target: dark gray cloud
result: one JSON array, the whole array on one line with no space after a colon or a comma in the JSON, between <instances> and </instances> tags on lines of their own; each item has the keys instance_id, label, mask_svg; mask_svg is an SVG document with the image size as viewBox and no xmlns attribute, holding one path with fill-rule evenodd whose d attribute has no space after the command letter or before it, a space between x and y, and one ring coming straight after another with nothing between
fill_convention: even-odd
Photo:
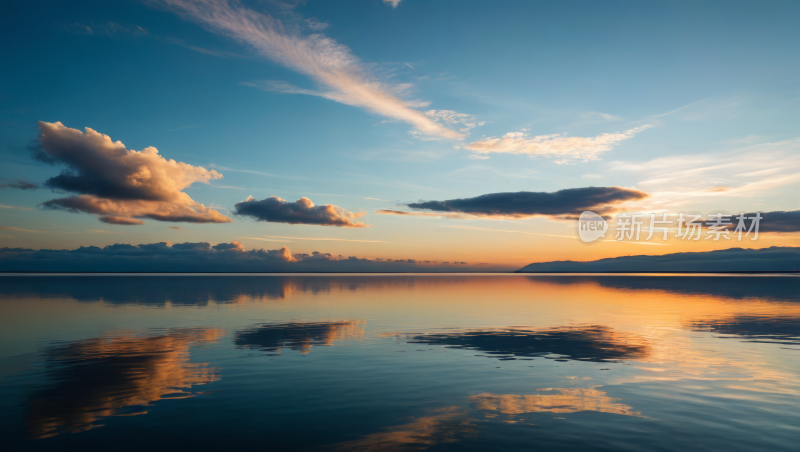
<instances>
[{"instance_id":1,"label":"dark gray cloud","mask_svg":"<svg viewBox=\"0 0 800 452\"><path fill-rule=\"evenodd\" d=\"M795 211L784 211L762 212L760 214L762 218L759 225L759 232L796 232L800 231L800 210ZM733 224L734 229L738 221L735 214L731 220ZM745 217L755 217L756 213L747 213ZM746 220L746 224L748 229L752 220Z\"/></svg>"},{"instance_id":2,"label":"dark gray cloud","mask_svg":"<svg viewBox=\"0 0 800 452\"><path fill-rule=\"evenodd\" d=\"M56 191L75 193L79 195L51 200L41 204L46 208L101 215L101 221L122 224L123 218L128 220L128 224L138 224L134 218L149 218L161 221L171 221L205 223L222 223L233 221L216 211L194 201L183 191L195 182L206 183L223 177L220 173L173 160L167 160L153 147L148 147L140 151L128 150L121 141L112 141L110 137L88 128L84 132L66 127L59 122L49 123L39 121L38 126L40 130L37 144L31 147L34 159L53 164L61 164L67 167L58 175L47 180L44 185Z\"/></svg>"},{"instance_id":3,"label":"dark gray cloud","mask_svg":"<svg viewBox=\"0 0 800 452\"><path fill-rule=\"evenodd\" d=\"M50 165L55 165L57 162L57 160L47 154L43 149L38 139L31 142L27 147L27 151L31 152L31 156L34 160Z\"/></svg>"},{"instance_id":4,"label":"dark gray cloud","mask_svg":"<svg viewBox=\"0 0 800 452\"><path fill-rule=\"evenodd\" d=\"M440 201L423 201L407 204L412 209L459 213L482 216L515 217L542 216L577 217L583 211L590 210L602 215L612 212L617 204L628 201L640 200L646 198L647 194L639 190L613 186L614 187L592 187L565 189L554 192L520 192L487 194L471 198L463 198Z\"/></svg>"},{"instance_id":5,"label":"dark gray cloud","mask_svg":"<svg viewBox=\"0 0 800 452\"><path fill-rule=\"evenodd\" d=\"M12 188L24 190L32 189L36 189L40 188L39 185L29 182L17 179L0 177L0 188Z\"/></svg>"},{"instance_id":6,"label":"dark gray cloud","mask_svg":"<svg viewBox=\"0 0 800 452\"><path fill-rule=\"evenodd\" d=\"M116 244L103 247L89 246L71 250L0 248L0 271L35 272L42 271L73 272L368 272L469 271L472 267L461 265L425 265L413 259L375 260L316 252L310 254L302 253L293 253L287 248L271 250L245 250L239 241L214 245L204 242L169 244L165 242L135 245L127 244Z\"/></svg>"},{"instance_id":7,"label":"dark gray cloud","mask_svg":"<svg viewBox=\"0 0 800 452\"><path fill-rule=\"evenodd\" d=\"M309 198L304 197L295 202L288 202L276 196L261 200L257 200L251 196L246 200L235 205L235 214L251 217L259 221L295 224L303 224L360 228L369 226L356 220L366 213L354 213L337 206L330 204L315 206Z\"/></svg>"},{"instance_id":8,"label":"dark gray cloud","mask_svg":"<svg viewBox=\"0 0 800 452\"><path fill-rule=\"evenodd\" d=\"M771 247L760 249L750 249L734 248L703 252L677 253L654 256L643 255L609 258L586 262L566 261L559 261L530 264L517 272L759 272L782 272L800 270L800 247Z\"/></svg>"},{"instance_id":9,"label":"dark gray cloud","mask_svg":"<svg viewBox=\"0 0 800 452\"><path fill-rule=\"evenodd\" d=\"M796 232L800 231L800 210L796 211L780 211L743 213L744 217L744 226L743 237L751 226L756 215L760 215L759 226L759 233L766 232ZM716 222L710 219L713 214L722 213L728 217L721 219L731 224L727 228L732 235L739 222L738 217L740 213L714 212L709 212L698 221L704 228L716 224ZM673 227L677 227L678 216L673 214L668 217L668 220L672 222ZM749 237L754 236L751 231ZM689 219L688 214L685 219Z\"/></svg>"}]
</instances>

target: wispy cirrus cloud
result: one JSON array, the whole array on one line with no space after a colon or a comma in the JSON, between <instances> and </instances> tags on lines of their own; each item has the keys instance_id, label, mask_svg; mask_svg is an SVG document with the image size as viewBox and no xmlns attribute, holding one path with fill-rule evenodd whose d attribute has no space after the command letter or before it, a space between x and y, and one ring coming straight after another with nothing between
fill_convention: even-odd
<instances>
[{"instance_id":1,"label":"wispy cirrus cloud","mask_svg":"<svg viewBox=\"0 0 800 452\"><path fill-rule=\"evenodd\" d=\"M299 237L279 236L263 235L267 238L253 237L240 237L250 239L270 241L280 241L271 239L288 239L295 240L318 241L339 241L354 242L377 243L393 243L380 240L364 240L352 239L330 238L317 238Z\"/></svg>"},{"instance_id":2,"label":"wispy cirrus cloud","mask_svg":"<svg viewBox=\"0 0 800 452\"><path fill-rule=\"evenodd\" d=\"M560 158L556 163L567 163L574 160L597 160L601 154L610 150L621 141L628 140L638 133L653 126L648 124L622 132L608 133L603 133L594 137L572 137L561 134L540 135L531 137L526 130L508 133L500 137L490 137L469 144L465 147L481 155L496 153L521 154L550 158Z\"/></svg>"},{"instance_id":3,"label":"wispy cirrus cloud","mask_svg":"<svg viewBox=\"0 0 800 452\"><path fill-rule=\"evenodd\" d=\"M303 180L308 178L296 176L292 176L270 173L268 173L252 170L236 169L223 166L219 166L212 163L213 164L208 165L213 168L225 171L231 171L264 176L271 177L275 177L291 179L296 179Z\"/></svg>"},{"instance_id":4,"label":"wispy cirrus cloud","mask_svg":"<svg viewBox=\"0 0 800 452\"><path fill-rule=\"evenodd\" d=\"M636 184L652 195L638 208L645 209L671 208L695 201L699 198L722 197L732 197L738 200L762 195L770 190L800 184L800 137L778 142L757 144L730 150L662 157L640 162L609 162L609 169L613 172L647 176Z\"/></svg>"},{"instance_id":5,"label":"wispy cirrus cloud","mask_svg":"<svg viewBox=\"0 0 800 452\"><path fill-rule=\"evenodd\" d=\"M19 228L14 227L0 226L0 230L11 230L15 231L24 232L40 233L55 232L53 231L44 231L34 230Z\"/></svg>"},{"instance_id":6,"label":"wispy cirrus cloud","mask_svg":"<svg viewBox=\"0 0 800 452\"><path fill-rule=\"evenodd\" d=\"M330 226L336 226L348 228L372 227L355 220L367 213L354 213L340 207L329 204L316 206L309 198L303 197L295 202L289 202L275 196L261 200L249 196L246 200L235 205L235 214L252 217L258 221L282 223Z\"/></svg>"},{"instance_id":7,"label":"wispy cirrus cloud","mask_svg":"<svg viewBox=\"0 0 800 452\"><path fill-rule=\"evenodd\" d=\"M507 233L515 233L531 235L536 235L553 237L566 238L573 240L577 237L574 235L562 235L541 233L526 231L501 230L486 228L458 225L442 225L442 227L451 228L476 230L485 231ZM605 239L598 242L601 243L614 243L625 244L659 246L668 246L668 244L653 242L629 242Z\"/></svg>"},{"instance_id":8,"label":"wispy cirrus cloud","mask_svg":"<svg viewBox=\"0 0 800 452\"><path fill-rule=\"evenodd\" d=\"M731 98L705 98L682 106L666 112L645 117L641 122L649 122L655 119L670 117L676 120L685 121L701 121L713 118L735 116L743 103L743 99Z\"/></svg>"},{"instance_id":9,"label":"wispy cirrus cloud","mask_svg":"<svg viewBox=\"0 0 800 452\"><path fill-rule=\"evenodd\" d=\"M64 29L68 32L74 34L92 35L105 36L113 38L128 37L141 37L150 35L149 31L143 27L136 25L124 25L110 21L95 23L88 24L79 22L61 24Z\"/></svg>"},{"instance_id":10,"label":"wispy cirrus cloud","mask_svg":"<svg viewBox=\"0 0 800 452\"><path fill-rule=\"evenodd\" d=\"M451 127L460 127L459 132L466 133L476 127L484 125L486 121L479 121L472 115L461 113L451 110L429 110L424 113L425 115L433 119L446 124Z\"/></svg>"},{"instance_id":11,"label":"wispy cirrus cloud","mask_svg":"<svg viewBox=\"0 0 800 452\"><path fill-rule=\"evenodd\" d=\"M209 49L197 46L187 43L180 39L172 37L162 38L154 37L155 39L159 39L169 43L207 55L223 58L243 58L243 56L223 50L215 49Z\"/></svg>"},{"instance_id":12,"label":"wispy cirrus cloud","mask_svg":"<svg viewBox=\"0 0 800 452\"><path fill-rule=\"evenodd\" d=\"M322 193L309 193L307 194L316 195L327 196L346 197L362 199L378 201L388 201L388 200L370 197L355 196L347 195L330 194Z\"/></svg>"},{"instance_id":13,"label":"wispy cirrus cloud","mask_svg":"<svg viewBox=\"0 0 800 452\"><path fill-rule=\"evenodd\" d=\"M198 128L201 126L183 126L185 127L180 127L169 129L164 129L164 131L171 131L169 132L176 131L190 129Z\"/></svg>"},{"instance_id":14,"label":"wispy cirrus cloud","mask_svg":"<svg viewBox=\"0 0 800 452\"><path fill-rule=\"evenodd\" d=\"M385 209L375 211L375 214L382 215L412 216L442 217L447 218L467 218L470 216L458 213L445 213L443 212L439 213L413 212L393 210Z\"/></svg>"},{"instance_id":15,"label":"wispy cirrus cloud","mask_svg":"<svg viewBox=\"0 0 800 452\"><path fill-rule=\"evenodd\" d=\"M148 38L172 44L208 55L224 58L236 57L241 59L242 55L238 55L222 50L204 48L187 43L180 39L172 37L160 37L152 34L146 28L136 25L123 25L113 22L108 21L99 23L85 23L77 22L60 24L66 31L73 34L100 36L119 40L123 38Z\"/></svg>"},{"instance_id":16,"label":"wispy cirrus cloud","mask_svg":"<svg viewBox=\"0 0 800 452\"><path fill-rule=\"evenodd\" d=\"M395 8L400 4L402 0L383 0L384 3L393 7L394 8Z\"/></svg>"},{"instance_id":17,"label":"wispy cirrus cloud","mask_svg":"<svg viewBox=\"0 0 800 452\"><path fill-rule=\"evenodd\" d=\"M340 92L334 91L325 91L303 88L297 86L282 80L258 80L256 81L241 82L242 85L256 88L268 92L273 92L285 94L297 94L314 96L324 98L338 102L348 104L347 100ZM421 108L429 106L431 102L417 100L403 100L404 105L409 108ZM391 90L395 94L400 94L408 90L410 86L404 85L395 85ZM383 123L394 122L394 119L381 121ZM419 135L419 131L413 134ZM435 120L438 118L431 118Z\"/></svg>"},{"instance_id":18,"label":"wispy cirrus cloud","mask_svg":"<svg viewBox=\"0 0 800 452\"><path fill-rule=\"evenodd\" d=\"M10 178L0 177L0 188L10 188L19 189L23 190L36 189L40 188L38 184L18 179Z\"/></svg>"},{"instance_id":19,"label":"wispy cirrus cloud","mask_svg":"<svg viewBox=\"0 0 800 452\"><path fill-rule=\"evenodd\" d=\"M494 232L511 233L515 233L533 235L538 235L571 239L574 240L576 235L563 235L542 233L527 231L500 230L496 229L478 227L459 225L442 225L442 227L452 228L459 229L465 229L485 231Z\"/></svg>"},{"instance_id":20,"label":"wispy cirrus cloud","mask_svg":"<svg viewBox=\"0 0 800 452\"><path fill-rule=\"evenodd\" d=\"M769 233L793 233L800 232L800 209L793 211L785 211L757 212L763 218L760 222L759 231ZM738 221L736 215L731 217L732 225L727 229L734 230ZM744 217L753 218L757 215L755 211L750 213L743 213Z\"/></svg>"},{"instance_id":21,"label":"wispy cirrus cloud","mask_svg":"<svg viewBox=\"0 0 800 452\"><path fill-rule=\"evenodd\" d=\"M349 48L321 34L302 35L298 32L287 30L281 21L243 6L240 2L233 0L159 0L158 3L205 26L214 32L228 36L246 44L262 55L311 78L325 90L317 92L297 92L304 94L320 95L335 101L364 109L372 113L408 123L425 136L446 139L463 139L463 134L444 126L428 117L424 113L409 106L409 102L401 99L393 93L399 87L377 79L359 59L352 55Z\"/></svg>"},{"instance_id":22,"label":"wispy cirrus cloud","mask_svg":"<svg viewBox=\"0 0 800 452\"><path fill-rule=\"evenodd\" d=\"M136 218L149 218L161 221L170 221L204 223L223 223L233 221L216 211L194 201L183 191L195 182L208 183L212 180L223 178L220 173L173 160L167 160L153 147L148 147L140 151L128 150L121 141L112 141L110 137L87 127L84 132L66 127L61 122L49 123L40 121L38 125L40 130L37 145L32 148L34 159L54 164L60 163L68 167L59 175L48 179L44 184L47 188L79 194L74 196L47 201L42 204L45 208L56 209L100 215L100 220L110 224L144 224Z\"/></svg>"},{"instance_id":23,"label":"wispy cirrus cloud","mask_svg":"<svg viewBox=\"0 0 800 452\"><path fill-rule=\"evenodd\" d=\"M114 216L102 216L97 219L102 222L109 224L122 225L143 225L144 223L143 221L135 218L130 218Z\"/></svg>"},{"instance_id":24,"label":"wispy cirrus cloud","mask_svg":"<svg viewBox=\"0 0 800 452\"><path fill-rule=\"evenodd\" d=\"M313 31L322 31L329 27L330 24L327 22L322 22L314 18L306 18L305 21L307 27Z\"/></svg>"},{"instance_id":25,"label":"wispy cirrus cloud","mask_svg":"<svg viewBox=\"0 0 800 452\"><path fill-rule=\"evenodd\" d=\"M622 119L621 117L607 113L592 111L588 112L582 113L578 116L585 119L589 119L600 118L607 121L618 121Z\"/></svg>"}]
</instances>

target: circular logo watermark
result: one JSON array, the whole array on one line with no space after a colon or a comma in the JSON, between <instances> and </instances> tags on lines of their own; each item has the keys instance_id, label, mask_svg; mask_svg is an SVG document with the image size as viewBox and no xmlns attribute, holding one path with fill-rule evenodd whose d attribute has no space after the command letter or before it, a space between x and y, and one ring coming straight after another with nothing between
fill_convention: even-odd
<instances>
[{"instance_id":1,"label":"circular logo watermark","mask_svg":"<svg viewBox=\"0 0 800 452\"><path fill-rule=\"evenodd\" d=\"M585 211L581 213L578 222L578 235L581 241L585 243L589 243L604 237L609 228L607 221L599 215L590 211Z\"/></svg>"}]
</instances>

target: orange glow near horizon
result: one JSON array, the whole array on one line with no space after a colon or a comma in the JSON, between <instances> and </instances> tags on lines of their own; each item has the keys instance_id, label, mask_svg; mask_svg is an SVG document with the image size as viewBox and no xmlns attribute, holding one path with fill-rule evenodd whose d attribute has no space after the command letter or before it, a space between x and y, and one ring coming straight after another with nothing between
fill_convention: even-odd
<instances>
[{"instance_id":1,"label":"orange glow near horizon","mask_svg":"<svg viewBox=\"0 0 800 452\"><path fill-rule=\"evenodd\" d=\"M607 234L608 240L599 240L590 244L582 243L571 229L558 233L549 229L540 233L538 228L527 229L531 225L523 224L516 225L505 223L493 228L454 227L450 228L440 228L432 237L418 237L414 234L404 237L391 237L388 241L407 242L411 246L395 243L371 244L367 243L309 242L275 243L269 246L257 240L240 239L247 249L278 248L285 246L295 253L321 251L372 259L414 259L418 261L431 261L431 266L445 262L467 262L468 266L479 271L481 267L504 269L513 271L531 263L568 260L577 261L586 261L625 256L701 252L733 248L761 249L776 246L800 247L800 233L761 233L756 241L735 239L715 241L710 240L684 241L670 237L665 243L656 237L644 242L646 231L639 242L615 242L613 228ZM420 265L423 271L428 265Z\"/></svg>"}]
</instances>

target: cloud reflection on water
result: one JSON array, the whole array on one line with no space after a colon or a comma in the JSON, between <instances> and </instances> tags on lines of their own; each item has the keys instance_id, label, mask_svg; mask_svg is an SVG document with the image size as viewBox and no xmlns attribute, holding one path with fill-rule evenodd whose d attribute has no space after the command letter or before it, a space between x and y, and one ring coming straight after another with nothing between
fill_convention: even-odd
<instances>
[{"instance_id":1,"label":"cloud reflection on water","mask_svg":"<svg viewBox=\"0 0 800 452\"><path fill-rule=\"evenodd\" d=\"M52 385L31 393L27 420L29 435L34 438L45 438L64 433L76 433L103 426L97 422L109 416L126 416L147 414L146 407L159 400L191 397L195 395L189 389L193 386L206 384L218 380L217 371L206 363L189 363L189 347L199 344L215 342L224 334L223 330L204 328L190 329L173 329L161 334L141 337L124 335L86 339L46 349L46 373Z\"/></svg>"},{"instance_id":2,"label":"cloud reflection on water","mask_svg":"<svg viewBox=\"0 0 800 452\"><path fill-rule=\"evenodd\" d=\"M505 394L483 393L466 397L471 407L465 408L455 406L439 409L432 415L415 418L410 422L386 428L385 431L368 434L358 439L337 444L334 449L354 452L426 450L433 447L477 437L481 429L489 427L488 422L501 415L498 421L511 424L528 420L518 416L536 413L566 414L590 411L617 415L642 417L641 413L611 397L596 387L588 388L545 388L537 390L546 394ZM484 420L477 419L482 416Z\"/></svg>"},{"instance_id":3,"label":"cloud reflection on water","mask_svg":"<svg viewBox=\"0 0 800 452\"><path fill-rule=\"evenodd\" d=\"M632 407L618 402L618 399L609 397L606 392L593 388L543 388L536 391L549 392L554 394L536 394L530 395L485 393L469 396L470 400L475 403L478 410L506 415L515 415L540 412L561 413L561 414L591 411L631 416L641 416L640 412L635 411Z\"/></svg>"},{"instance_id":4,"label":"cloud reflection on water","mask_svg":"<svg viewBox=\"0 0 800 452\"><path fill-rule=\"evenodd\" d=\"M235 332L234 341L236 347L257 348L261 351L273 352L279 354L285 346L302 354L310 353L313 346L331 346L335 341L339 340L363 338L365 320L345 320L330 322L303 322L280 324L260 324L247 329Z\"/></svg>"},{"instance_id":5,"label":"cloud reflection on water","mask_svg":"<svg viewBox=\"0 0 800 452\"><path fill-rule=\"evenodd\" d=\"M696 331L707 331L718 334L729 335L745 339L750 342L756 342L789 345L800 345L800 317L781 317L777 316L773 317L754 315L738 315L716 319L706 319L691 321L687 326Z\"/></svg>"},{"instance_id":6,"label":"cloud reflection on water","mask_svg":"<svg viewBox=\"0 0 800 452\"><path fill-rule=\"evenodd\" d=\"M632 335L615 332L612 328L601 325L584 325L560 327L536 330L513 328L482 330L474 330L446 333L432 333L420 335L407 335L408 343L416 344L441 345L450 348L458 348L485 352L490 355L501 355L497 358L509 359L509 355L524 357L533 357L551 355L559 355L566 359L602 362L630 359L642 359L649 354L649 345L641 338Z\"/></svg>"},{"instance_id":7,"label":"cloud reflection on water","mask_svg":"<svg viewBox=\"0 0 800 452\"><path fill-rule=\"evenodd\" d=\"M758 278L758 290L737 291L737 278L590 276L234 276L113 276L27 278L0 280L0 297L21 299L6 306L28 314L37 335L59 311L43 312L38 301L55 298L123 304L209 306L207 320L238 330L219 357L234 353L233 346L274 353L287 349L306 354L316 345L337 345L349 353L358 342L337 342L367 337L358 351L373 360L362 371L354 360L353 374L335 382L346 391L378 390L363 406L373 407L371 428L348 427L328 440L342 450L408 450L466 447L473 436L490 437L503 428L521 428L536 417L543 421L566 413L600 413L611 420L597 422L595 415L566 416L571 424L581 419L601 425L632 421L641 414L658 419L660 407L686 406L724 410L742 401L765 407L791 419L786 401L800 394L793 352L775 344L798 343L800 310L789 278ZM213 382L220 372L205 365L188 363L188 347L218 339L222 331L209 329L170 330L139 336L123 334L68 343L48 349L45 370L53 386L37 389L28 399L28 428L35 438L93 429L112 416L143 414L157 400L192 396L189 387ZM303 359L303 370L244 360L225 369L255 375L242 406L253 396L260 410L281 397L264 394L262 372L275 373L291 386L296 378L313 380L331 370L317 353ZM483 365L470 353L383 355L390 348L386 336L399 336L403 342L475 351L482 356L506 360L542 357L567 360L571 363L508 361L500 371ZM125 309L97 304L63 302L64 307L83 313L80 321L113 318L127 312L147 312L147 322L194 318L185 314L196 309ZM465 377L457 391L426 394L425 406L457 407L426 413L386 388L418 389L422 386L404 386L405 381L438 384L444 372L463 373ZM328 390L303 383L298 393L320 400L296 410L311 415L332 404ZM414 333L366 335L366 322L356 318L369 318L371 326ZM220 308L214 304L289 299L291 303L268 303ZM565 372L587 378L569 388L558 378ZM163 418L154 412L138 421L164 423ZM178 408L208 402L202 398L174 405ZM216 419L212 409L197 414L206 419ZM85 436L112 434L109 427ZM253 324L256 318L275 319L272 323ZM335 358L345 360L358 354L342 353ZM604 390L623 396L617 401ZM292 321L296 319L327 319L308 322ZM664 393L679 399L666 402ZM629 364L600 364L617 361Z\"/></svg>"},{"instance_id":8,"label":"cloud reflection on water","mask_svg":"<svg viewBox=\"0 0 800 452\"><path fill-rule=\"evenodd\" d=\"M164 306L168 304L184 306L208 306L214 304L223 304L290 299L295 293L325 294L333 292L352 292L361 290L404 287L411 288L420 283L424 284L435 277L394 276L390 277L374 276L355 276L333 277L321 276L235 275L168 275L115 275L3 276L0 282L0 299L25 299L34 298L57 299L71 299L87 302L103 302L113 304L130 304L156 306ZM456 283L467 279L463 277L453 277Z\"/></svg>"},{"instance_id":9,"label":"cloud reflection on water","mask_svg":"<svg viewBox=\"0 0 800 452\"><path fill-rule=\"evenodd\" d=\"M383 452L424 450L434 446L457 442L465 438L476 436L477 432L476 426L464 410L457 407L449 407L436 410L438 414L416 418L408 423L390 427L384 431L366 435L359 439L341 443L335 446L334 450L361 452L368 452L379 451Z\"/></svg>"},{"instance_id":10,"label":"cloud reflection on water","mask_svg":"<svg viewBox=\"0 0 800 452\"><path fill-rule=\"evenodd\" d=\"M3 278L0 288L0 298L11 299L41 298L48 299L72 299L84 302L103 302L116 305L135 305L164 306L168 304L183 306L207 306L216 303L236 303L247 299L270 300L279 300L289 297L294 287L281 277L268 278L255 278L243 276L216 276L208 277L167 275L163 276L130 276L112 275L90 276L65 276L18 277L8 276Z\"/></svg>"}]
</instances>

